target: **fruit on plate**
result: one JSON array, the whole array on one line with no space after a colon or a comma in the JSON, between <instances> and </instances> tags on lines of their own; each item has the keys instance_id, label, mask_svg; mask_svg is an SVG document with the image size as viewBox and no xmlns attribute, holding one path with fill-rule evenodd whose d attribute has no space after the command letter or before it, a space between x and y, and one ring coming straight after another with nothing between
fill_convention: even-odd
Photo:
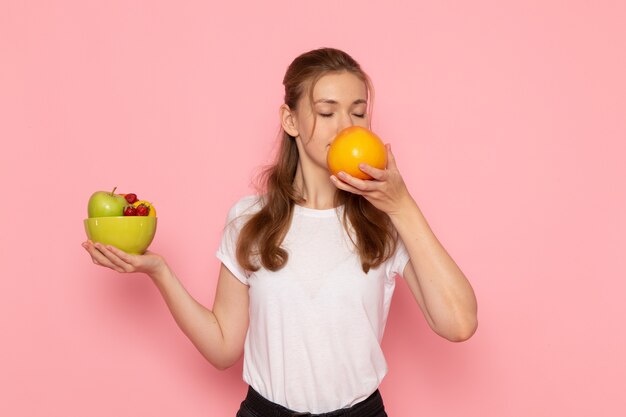
<instances>
[{"instance_id":1,"label":"fruit on plate","mask_svg":"<svg viewBox=\"0 0 626 417\"><path fill-rule=\"evenodd\" d=\"M137 208L131 205L129 205L124 208L123 216L137 216Z\"/></svg>"},{"instance_id":2,"label":"fruit on plate","mask_svg":"<svg viewBox=\"0 0 626 417\"><path fill-rule=\"evenodd\" d=\"M143 254L151 243L155 235L157 222L156 211L150 202L143 200L138 200L137 195L133 193L123 194L115 194L116 187L110 192L97 192L92 195L88 204L88 218L84 220L84 226L88 239L107 245L112 245L130 254Z\"/></svg>"},{"instance_id":3,"label":"fruit on plate","mask_svg":"<svg viewBox=\"0 0 626 417\"><path fill-rule=\"evenodd\" d=\"M98 191L92 194L88 202L88 218L100 217L123 216L124 207L129 204L125 198L115 193L116 187L110 192L102 191Z\"/></svg>"},{"instance_id":4,"label":"fruit on plate","mask_svg":"<svg viewBox=\"0 0 626 417\"><path fill-rule=\"evenodd\" d=\"M133 193L128 193L130 194L123 194L123 195L128 203L129 204L133 204L138 200L137 195Z\"/></svg>"},{"instance_id":5,"label":"fruit on plate","mask_svg":"<svg viewBox=\"0 0 626 417\"><path fill-rule=\"evenodd\" d=\"M336 176L341 170L354 177L362 179L371 179L373 178L359 169L359 163L365 163L379 169L385 169L387 164L387 151L385 145L379 137L369 130L363 127L357 126L351 126L344 129L337 134L330 146L327 156L327 164L330 172Z\"/></svg>"}]
</instances>

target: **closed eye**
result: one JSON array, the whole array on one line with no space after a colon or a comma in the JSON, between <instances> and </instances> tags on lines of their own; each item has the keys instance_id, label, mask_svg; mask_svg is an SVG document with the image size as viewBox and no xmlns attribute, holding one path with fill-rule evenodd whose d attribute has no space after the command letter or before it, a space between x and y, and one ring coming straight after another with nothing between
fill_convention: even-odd
<instances>
[{"instance_id":1,"label":"closed eye","mask_svg":"<svg viewBox=\"0 0 626 417\"><path fill-rule=\"evenodd\" d=\"M328 118L333 116L335 114L333 113L320 113L320 116ZM352 114L356 117L363 118L365 117L365 114Z\"/></svg>"}]
</instances>

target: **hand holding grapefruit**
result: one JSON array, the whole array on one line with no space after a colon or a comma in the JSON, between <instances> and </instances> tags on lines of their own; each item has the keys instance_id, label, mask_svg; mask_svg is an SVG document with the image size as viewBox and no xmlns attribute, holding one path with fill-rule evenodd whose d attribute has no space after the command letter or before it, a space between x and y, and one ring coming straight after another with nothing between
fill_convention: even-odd
<instances>
[{"instance_id":1,"label":"hand holding grapefruit","mask_svg":"<svg viewBox=\"0 0 626 417\"><path fill-rule=\"evenodd\" d=\"M387 164L387 151L385 145L379 137L369 130L363 127L357 126L351 126L339 132L331 144L327 156L327 164L330 171L333 175L337 175L338 172L342 171L354 177L368 180L373 178L359 169L359 164L364 163L379 169L385 169Z\"/></svg>"}]
</instances>

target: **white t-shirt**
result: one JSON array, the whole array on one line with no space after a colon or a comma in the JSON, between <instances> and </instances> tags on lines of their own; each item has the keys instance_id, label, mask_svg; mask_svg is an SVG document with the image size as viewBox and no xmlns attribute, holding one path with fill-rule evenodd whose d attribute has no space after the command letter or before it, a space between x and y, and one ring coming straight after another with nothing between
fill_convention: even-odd
<instances>
[{"instance_id":1,"label":"white t-shirt","mask_svg":"<svg viewBox=\"0 0 626 417\"><path fill-rule=\"evenodd\" d=\"M409 258L404 246L399 239L396 252L387 262L365 274L362 269L359 257L344 228L338 215L343 209L316 210L296 205L291 225L282 245L290 255L286 264L280 271L273 272L262 268L255 272L246 271L237 263L235 249L238 232L250 216L260 208L260 199L253 195L241 199L230 210L225 231L216 255L238 280L249 286L249 309L250 323L245 342L243 379L265 398L293 410L320 413L350 406L366 398L377 389L387 371L387 365L380 345L395 284L395 274L401 274Z\"/></svg>"}]
</instances>

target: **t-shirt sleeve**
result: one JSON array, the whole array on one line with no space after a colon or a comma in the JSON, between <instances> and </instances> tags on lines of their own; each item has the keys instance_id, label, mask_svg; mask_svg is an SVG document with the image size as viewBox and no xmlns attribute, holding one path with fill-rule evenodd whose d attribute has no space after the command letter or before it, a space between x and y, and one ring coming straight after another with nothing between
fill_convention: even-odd
<instances>
[{"instance_id":1,"label":"t-shirt sleeve","mask_svg":"<svg viewBox=\"0 0 626 417\"><path fill-rule=\"evenodd\" d=\"M249 285L248 281L249 273L237 262L236 253L236 245L240 230L244 223L244 220L239 216L238 209L239 204L235 204L229 211L219 246L216 253L216 257L220 260L237 279L246 285Z\"/></svg>"},{"instance_id":2,"label":"t-shirt sleeve","mask_svg":"<svg viewBox=\"0 0 626 417\"><path fill-rule=\"evenodd\" d=\"M395 278L396 274L402 276L404 269L407 264L409 260L409 255L404 244L402 240L398 236L398 239L395 252L392 256L388 261L387 268L387 278Z\"/></svg>"}]
</instances>

